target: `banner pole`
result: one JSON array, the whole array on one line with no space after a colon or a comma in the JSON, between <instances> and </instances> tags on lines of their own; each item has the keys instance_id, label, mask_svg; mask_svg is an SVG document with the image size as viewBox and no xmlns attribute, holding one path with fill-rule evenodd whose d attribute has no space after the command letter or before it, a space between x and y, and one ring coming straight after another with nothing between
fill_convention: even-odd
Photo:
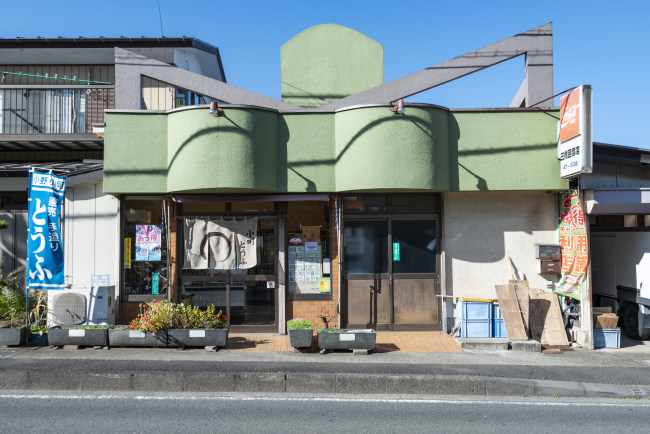
<instances>
[{"instance_id":1,"label":"banner pole","mask_svg":"<svg viewBox=\"0 0 650 434\"><path fill-rule=\"evenodd\" d=\"M26 315L25 322L27 327L29 327L29 288L28 284L29 262L29 254L27 254L26 262L25 277L25 291L26 297L25 301L26 305ZM27 234L27 242L26 247L29 243L29 211L31 203L31 191L32 177L34 170L33 166L29 168L28 185L28 210L27 217L28 215Z\"/></svg>"}]
</instances>

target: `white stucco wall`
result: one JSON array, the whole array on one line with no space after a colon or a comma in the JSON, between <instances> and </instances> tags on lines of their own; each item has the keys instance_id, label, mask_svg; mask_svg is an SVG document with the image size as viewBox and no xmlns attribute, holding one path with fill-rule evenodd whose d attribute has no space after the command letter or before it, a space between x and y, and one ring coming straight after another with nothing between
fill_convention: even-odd
<instances>
[{"instance_id":1,"label":"white stucco wall","mask_svg":"<svg viewBox=\"0 0 650 434\"><path fill-rule=\"evenodd\" d=\"M535 244L558 244L556 192L461 192L457 193L445 193L443 197L443 228L445 259L445 275L446 293L455 297L496 298L495 285L507 283L510 278L508 256L512 259L520 278L528 280L531 288L547 289L548 282L557 281L559 276L538 274L535 253Z\"/></svg>"},{"instance_id":2,"label":"white stucco wall","mask_svg":"<svg viewBox=\"0 0 650 434\"><path fill-rule=\"evenodd\" d=\"M72 187L67 189L65 197L64 238L65 272L67 285L80 286L87 286L91 284L91 275L109 275L111 285L117 285L119 280L118 269L118 257L117 245L119 222L119 204L117 199L110 195L103 194L103 183L99 182Z\"/></svg>"}]
</instances>

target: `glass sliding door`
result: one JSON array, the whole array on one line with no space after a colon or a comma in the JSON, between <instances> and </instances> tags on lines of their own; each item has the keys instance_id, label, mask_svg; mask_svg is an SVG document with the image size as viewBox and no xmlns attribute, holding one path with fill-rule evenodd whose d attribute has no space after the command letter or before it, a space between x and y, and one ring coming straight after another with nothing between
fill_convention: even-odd
<instances>
[{"instance_id":1,"label":"glass sliding door","mask_svg":"<svg viewBox=\"0 0 650 434\"><path fill-rule=\"evenodd\" d=\"M438 223L435 215L405 215L395 214L370 219L366 216L351 217L344 219L344 233L345 307L345 326L352 328L370 327L380 330L435 330L440 329L438 287Z\"/></svg>"}]
</instances>

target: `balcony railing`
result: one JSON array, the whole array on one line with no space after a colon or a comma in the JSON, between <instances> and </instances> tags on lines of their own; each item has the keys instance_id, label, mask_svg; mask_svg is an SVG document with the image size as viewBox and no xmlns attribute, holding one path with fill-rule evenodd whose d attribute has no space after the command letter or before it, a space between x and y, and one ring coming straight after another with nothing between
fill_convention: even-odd
<instances>
[{"instance_id":1,"label":"balcony railing","mask_svg":"<svg viewBox=\"0 0 650 434\"><path fill-rule=\"evenodd\" d=\"M63 88L55 86L40 87L36 86L0 86L0 134L69 134L92 133L92 124L104 123L104 110L114 108L114 90L112 86L74 86Z\"/></svg>"}]
</instances>

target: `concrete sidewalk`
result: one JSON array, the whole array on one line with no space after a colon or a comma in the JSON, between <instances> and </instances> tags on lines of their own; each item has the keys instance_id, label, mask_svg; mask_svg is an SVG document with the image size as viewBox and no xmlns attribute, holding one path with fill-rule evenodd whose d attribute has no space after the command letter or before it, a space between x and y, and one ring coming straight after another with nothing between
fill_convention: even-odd
<instances>
[{"instance_id":1,"label":"concrete sidewalk","mask_svg":"<svg viewBox=\"0 0 650 434\"><path fill-rule=\"evenodd\" d=\"M330 354L227 350L208 352L202 349L177 350L172 348L156 349L129 348L65 350L35 347L0 348L0 390L134 391L141 392L167 391L204 392L262 392L455 395L611 397L650 396L650 343L623 339L624 348L589 351L578 349L555 355L511 351L417 352L395 351L356 357L349 352L335 352Z\"/></svg>"}]
</instances>

